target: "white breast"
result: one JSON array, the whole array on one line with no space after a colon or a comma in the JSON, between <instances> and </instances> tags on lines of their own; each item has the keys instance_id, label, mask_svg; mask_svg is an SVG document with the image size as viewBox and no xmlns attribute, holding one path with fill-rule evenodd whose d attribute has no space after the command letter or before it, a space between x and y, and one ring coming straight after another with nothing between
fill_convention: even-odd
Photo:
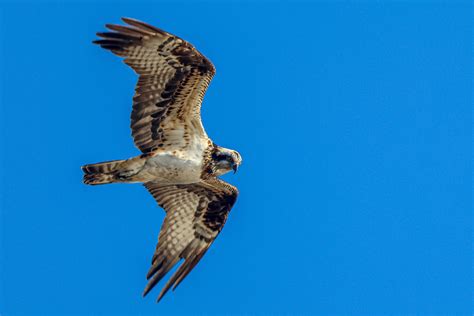
<instances>
[{"instance_id":1,"label":"white breast","mask_svg":"<svg viewBox=\"0 0 474 316\"><path fill-rule=\"evenodd\" d=\"M140 174L151 181L166 184L183 184L194 183L200 181L202 171L204 147L202 142L192 142L195 143L188 147L186 151L172 151L159 153L147 160L145 167Z\"/></svg>"}]
</instances>

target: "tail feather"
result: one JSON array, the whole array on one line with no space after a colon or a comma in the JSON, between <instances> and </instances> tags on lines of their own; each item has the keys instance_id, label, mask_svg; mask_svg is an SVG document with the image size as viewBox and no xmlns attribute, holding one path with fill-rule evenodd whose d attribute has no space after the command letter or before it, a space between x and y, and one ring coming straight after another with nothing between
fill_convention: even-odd
<instances>
[{"instance_id":1,"label":"tail feather","mask_svg":"<svg viewBox=\"0 0 474 316\"><path fill-rule=\"evenodd\" d=\"M111 161L92 164L81 166L84 173L83 181L85 184L94 185L104 184L116 182L118 179L117 172L120 168L120 164L126 160L114 160L116 161Z\"/></svg>"}]
</instances>

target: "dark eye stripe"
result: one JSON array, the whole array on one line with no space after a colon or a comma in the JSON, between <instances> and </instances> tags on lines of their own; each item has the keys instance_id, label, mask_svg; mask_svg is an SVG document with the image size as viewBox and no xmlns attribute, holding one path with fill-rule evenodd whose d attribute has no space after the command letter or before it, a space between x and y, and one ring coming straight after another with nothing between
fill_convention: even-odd
<instances>
[{"instance_id":1,"label":"dark eye stripe","mask_svg":"<svg viewBox=\"0 0 474 316\"><path fill-rule=\"evenodd\" d=\"M220 161L226 160L230 162L234 161L233 160L231 156L229 155L223 155L220 157L219 158Z\"/></svg>"},{"instance_id":2,"label":"dark eye stripe","mask_svg":"<svg viewBox=\"0 0 474 316\"><path fill-rule=\"evenodd\" d=\"M227 154L222 153L220 154L215 155L214 159L217 161L222 161L226 160L230 162L234 161L233 160L232 156L231 156Z\"/></svg>"}]
</instances>

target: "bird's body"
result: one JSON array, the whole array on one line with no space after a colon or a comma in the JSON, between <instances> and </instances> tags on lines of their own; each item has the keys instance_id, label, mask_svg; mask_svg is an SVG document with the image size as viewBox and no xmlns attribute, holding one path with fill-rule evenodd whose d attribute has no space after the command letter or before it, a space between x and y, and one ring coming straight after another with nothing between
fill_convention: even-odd
<instances>
[{"instance_id":1,"label":"bird's body","mask_svg":"<svg viewBox=\"0 0 474 316\"><path fill-rule=\"evenodd\" d=\"M186 184L198 182L201 178L203 167L210 158L208 153L209 143L205 148L203 143L188 150L177 151L159 150L147 154L143 154L126 160L120 161L114 168L113 173L115 182L142 183L153 181L163 185L170 184ZM102 182L103 180L95 174L95 178L87 179L88 184L104 184L109 182ZM117 161L112 162L117 164Z\"/></svg>"},{"instance_id":2,"label":"bird's body","mask_svg":"<svg viewBox=\"0 0 474 316\"><path fill-rule=\"evenodd\" d=\"M202 168L204 161L204 151L200 150L200 155L185 157L187 156L180 153L166 152L158 153L147 159L144 168L139 174L140 182L154 181L160 184L188 184L197 182L201 180Z\"/></svg>"},{"instance_id":3,"label":"bird's body","mask_svg":"<svg viewBox=\"0 0 474 316\"><path fill-rule=\"evenodd\" d=\"M236 171L242 160L238 152L215 145L207 135L201 123L200 108L204 94L215 72L214 66L189 43L175 36L140 21L123 18L129 26L106 25L115 32L97 33L103 39L94 42L120 56L140 75L135 91L131 121L132 136L137 147L142 151L141 155L128 159L83 165L84 183L94 185L112 183L143 183L159 204L167 213L148 275L149 282L145 290L145 296L181 259L185 260L161 291L159 299L172 287L176 287L201 259L221 230L238 195L237 189L217 177L232 170Z\"/></svg>"}]
</instances>

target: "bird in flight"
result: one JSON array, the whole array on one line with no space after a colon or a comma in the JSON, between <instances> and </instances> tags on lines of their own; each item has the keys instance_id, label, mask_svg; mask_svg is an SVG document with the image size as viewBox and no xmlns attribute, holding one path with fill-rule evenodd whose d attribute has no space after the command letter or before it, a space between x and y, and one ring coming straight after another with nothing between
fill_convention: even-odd
<instances>
[{"instance_id":1,"label":"bird in flight","mask_svg":"<svg viewBox=\"0 0 474 316\"><path fill-rule=\"evenodd\" d=\"M166 213L147 277L148 282L143 293L144 297L177 263L183 261L165 285L158 297L158 302L171 287L173 291L202 258L222 229L238 195L238 189L217 177L231 171L235 173L243 160L237 151L216 145L207 135L201 121L200 109L203 97L215 72L213 64L192 45L184 40L155 27L134 19L122 18L127 25L106 24L110 32L96 33L101 39L93 42L121 57L139 76L135 91L131 116L132 137L136 146L143 154L127 159L83 165L83 183L91 185L114 183L142 183Z\"/></svg>"}]
</instances>

